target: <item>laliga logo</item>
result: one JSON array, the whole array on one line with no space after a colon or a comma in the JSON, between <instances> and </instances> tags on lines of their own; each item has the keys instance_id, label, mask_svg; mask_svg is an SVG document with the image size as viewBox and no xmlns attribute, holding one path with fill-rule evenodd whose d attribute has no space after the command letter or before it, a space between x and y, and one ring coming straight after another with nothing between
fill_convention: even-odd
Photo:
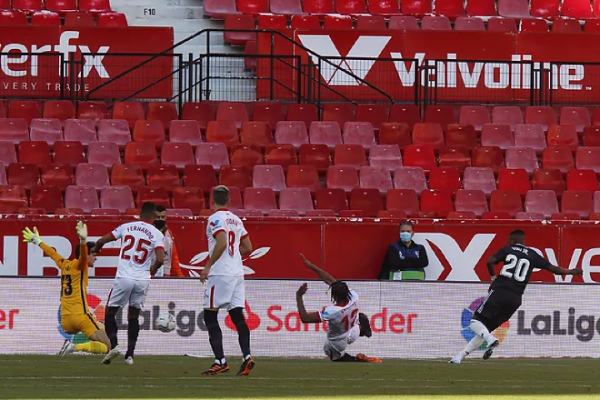
<instances>
[{"instance_id":1,"label":"laliga logo","mask_svg":"<svg viewBox=\"0 0 600 400\"><path fill-rule=\"evenodd\" d=\"M209 256L208 251L196 254L190 261L190 265L180 264L180 267L188 270L190 277L199 277L199 273L196 271L200 271L205 268L198 265L204 262ZM248 257L243 259L242 262L243 262L260 258L266 255L270 251L270 247L263 247L257 249L251 253ZM255 271L251 268L245 265L243 266L245 275L250 275L255 274Z\"/></svg>"},{"instance_id":2,"label":"laliga logo","mask_svg":"<svg viewBox=\"0 0 600 400\"><path fill-rule=\"evenodd\" d=\"M479 297L472 302L467 308L463 309L461 316L461 333L464 339L468 342L475 336L475 333L470 329L469 325L473 315L483 302L485 299L485 297ZM494 336L502 343L505 339L508 333L510 326L509 321L507 321L504 323L493 332ZM480 346L480 350L487 348L485 343Z\"/></svg>"}]
</instances>

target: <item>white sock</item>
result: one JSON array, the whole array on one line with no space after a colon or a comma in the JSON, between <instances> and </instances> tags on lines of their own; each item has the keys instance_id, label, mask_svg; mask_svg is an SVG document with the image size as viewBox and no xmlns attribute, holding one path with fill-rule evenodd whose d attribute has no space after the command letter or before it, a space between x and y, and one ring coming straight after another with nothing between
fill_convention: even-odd
<instances>
[{"instance_id":1,"label":"white sock","mask_svg":"<svg viewBox=\"0 0 600 400\"><path fill-rule=\"evenodd\" d=\"M224 365L228 363L227 362L225 358L224 358L220 360L219 359L215 359L215 363L220 365Z\"/></svg>"},{"instance_id":2,"label":"white sock","mask_svg":"<svg viewBox=\"0 0 600 400\"><path fill-rule=\"evenodd\" d=\"M478 321L479 320L472 319L469 326L471 330L472 330L479 336L483 338L488 346L489 346L497 340L489 331L482 322Z\"/></svg>"}]
</instances>

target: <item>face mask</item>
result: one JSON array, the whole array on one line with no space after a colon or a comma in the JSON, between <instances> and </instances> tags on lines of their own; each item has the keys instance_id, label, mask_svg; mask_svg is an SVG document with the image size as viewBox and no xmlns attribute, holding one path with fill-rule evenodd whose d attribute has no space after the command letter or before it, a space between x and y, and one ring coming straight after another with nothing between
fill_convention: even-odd
<instances>
[{"instance_id":1,"label":"face mask","mask_svg":"<svg viewBox=\"0 0 600 400\"><path fill-rule=\"evenodd\" d=\"M412 238L412 234L409 232L400 232L400 240L405 243L410 242L411 238Z\"/></svg>"}]
</instances>

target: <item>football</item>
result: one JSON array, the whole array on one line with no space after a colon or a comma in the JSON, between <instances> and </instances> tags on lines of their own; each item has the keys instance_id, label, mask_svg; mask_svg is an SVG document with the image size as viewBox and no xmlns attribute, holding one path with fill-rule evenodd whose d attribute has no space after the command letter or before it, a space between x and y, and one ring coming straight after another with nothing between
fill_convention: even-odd
<instances>
[{"instance_id":1,"label":"football","mask_svg":"<svg viewBox=\"0 0 600 400\"><path fill-rule=\"evenodd\" d=\"M161 332L170 332L174 330L176 326L176 321L174 315L164 312L166 313L162 313L157 317L156 322L156 324L158 328Z\"/></svg>"}]
</instances>

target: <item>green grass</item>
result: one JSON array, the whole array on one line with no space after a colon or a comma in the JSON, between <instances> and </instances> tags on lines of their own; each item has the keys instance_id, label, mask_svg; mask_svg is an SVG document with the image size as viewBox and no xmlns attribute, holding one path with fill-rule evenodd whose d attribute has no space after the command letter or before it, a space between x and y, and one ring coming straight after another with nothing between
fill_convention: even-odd
<instances>
[{"instance_id":1,"label":"green grass","mask_svg":"<svg viewBox=\"0 0 600 400\"><path fill-rule=\"evenodd\" d=\"M243 378L234 376L240 360L231 359L232 372L214 377L201 377L199 373L210 364L210 360L171 356L167 357L137 357L135 366L125 366L120 359L107 366L99 365L100 358L93 356L71 356L63 359L47 356L0 356L0 398L103 398L290 398L310 397L314 398L351 397L358 399L372 398L435 399L455 400L496 399L600 399L600 361L587 359L531 359L513 360L493 359L489 361L469 360L459 366L448 365L445 361L423 361L387 360L381 365L331 363L325 360L281 359L259 358L251 376Z\"/></svg>"}]
</instances>

